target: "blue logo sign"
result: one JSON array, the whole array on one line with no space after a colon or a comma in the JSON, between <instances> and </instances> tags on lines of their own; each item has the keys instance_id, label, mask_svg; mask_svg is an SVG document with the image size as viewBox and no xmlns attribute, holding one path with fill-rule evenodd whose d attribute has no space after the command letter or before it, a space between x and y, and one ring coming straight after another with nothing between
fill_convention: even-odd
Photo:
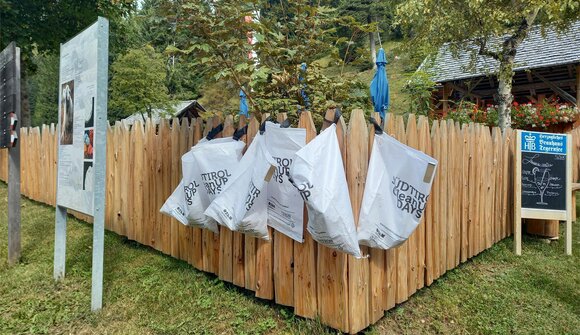
<instances>
[{"instance_id":1,"label":"blue logo sign","mask_svg":"<svg viewBox=\"0 0 580 335\"><path fill-rule=\"evenodd\" d=\"M543 153L563 155L566 155L567 151L566 144L566 136L561 134L557 134L537 132L523 131L521 133L521 151L526 152Z\"/></svg>"}]
</instances>

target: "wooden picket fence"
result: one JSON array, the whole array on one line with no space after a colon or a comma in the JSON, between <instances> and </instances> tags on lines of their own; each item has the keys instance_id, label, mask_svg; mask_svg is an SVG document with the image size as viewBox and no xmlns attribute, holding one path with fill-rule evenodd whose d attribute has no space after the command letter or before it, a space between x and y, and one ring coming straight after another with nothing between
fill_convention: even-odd
<instances>
[{"instance_id":1,"label":"wooden picket fence","mask_svg":"<svg viewBox=\"0 0 580 335\"><path fill-rule=\"evenodd\" d=\"M316 243L306 231L304 243L298 243L271 229L272 242L267 242L221 228L219 234L182 225L159 212L160 207L178 184L181 177L180 157L194 145L213 127L222 122L218 116L205 122L200 119L191 122L163 121L157 126L148 121L130 127L118 122L107 130L107 158L106 228L169 255L187 261L197 269L215 274L221 279L252 291L260 298L274 300L280 305L294 306L295 314L308 318L319 317L322 323L345 332L355 333L378 321L386 311L405 301L418 290L433 283L437 278L511 234L513 223L513 182L512 178L515 134L510 130L504 133L478 124L460 125L451 121L434 121L431 126L426 117L409 116L406 124L401 116L389 115L384 124L384 130L400 141L431 155L440 162L424 219L408 241L398 248L387 251L363 247L363 252L371 256L364 259L357 259ZM22 130L22 193L32 199L55 206L56 184L57 138L54 125ZM352 113L348 127L341 118L337 130L347 176L354 217L358 218L365 184L368 162L374 134L361 110ZM312 140L317 134L310 112L300 114L299 127L307 129L307 141ZM251 142L259 127L259 121L252 117L248 120L242 117L237 127L248 124L247 144ZM224 121L223 136L232 136L236 126L229 115ZM0 151L0 178L6 181L6 151ZM575 157L575 179L580 165ZM81 218L90 221L89 217L76 213ZM329 111L327 119L332 119L333 111Z\"/></svg>"}]
</instances>

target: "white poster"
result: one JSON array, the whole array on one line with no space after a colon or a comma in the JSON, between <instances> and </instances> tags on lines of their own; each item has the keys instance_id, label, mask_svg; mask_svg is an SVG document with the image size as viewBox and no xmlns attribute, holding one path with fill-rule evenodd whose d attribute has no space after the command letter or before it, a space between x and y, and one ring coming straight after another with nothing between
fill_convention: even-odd
<instances>
[{"instance_id":1,"label":"white poster","mask_svg":"<svg viewBox=\"0 0 580 335\"><path fill-rule=\"evenodd\" d=\"M303 222L304 202L298 190L292 185L288 179L288 173L292 164L293 157L297 151L304 147L306 139L306 130L298 128L281 128L277 125L267 121L265 134L267 146L276 163L276 169L272 179L268 185L268 225L287 236L301 243L303 242Z\"/></svg>"},{"instance_id":2,"label":"white poster","mask_svg":"<svg viewBox=\"0 0 580 335\"><path fill-rule=\"evenodd\" d=\"M98 24L95 23L65 44L61 45L60 65L59 100L59 145L57 201L58 205L93 216L94 178L95 109L97 96L98 31Z\"/></svg>"}]
</instances>

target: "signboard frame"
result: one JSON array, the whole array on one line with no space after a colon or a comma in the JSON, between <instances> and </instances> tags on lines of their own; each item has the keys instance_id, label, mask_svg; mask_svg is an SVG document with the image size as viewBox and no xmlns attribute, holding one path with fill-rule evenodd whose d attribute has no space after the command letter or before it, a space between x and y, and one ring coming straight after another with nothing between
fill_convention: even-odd
<instances>
[{"instance_id":1,"label":"signboard frame","mask_svg":"<svg viewBox=\"0 0 580 335\"><path fill-rule=\"evenodd\" d=\"M521 255L522 251L521 243L522 239L522 224L521 220L525 218L532 219L553 220L566 221L566 234L565 251L567 255L572 255L572 206L576 206L572 202L572 138L572 134L555 134L531 131L527 131L517 130L516 139L514 201L514 250L517 255ZM565 210L542 209L522 207L522 135L528 133L554 135L564 136L566 148L563 154L566 158L565 166L566 170L565 200L566 204ZM545 152L542 154L551 154Z\"/></svg>"},{"instance_id":2,"label":"signboard frame","mask_svg":"<svg viewBox=\"0 0 580 335\"><path fill-rule=\"evenodd\" d=\"M106 138L108 122L107 117L108 80L109 21L105 18L99 16L95 23L61 46L61 67L62 65L63 47L74 42L90 29L97 29L96 79L94 112L93 159L92 163L94 174L92 207L93 223L92 289L91 296L91 311L99 311L102 307L103 269L104 247L104 228L106 169ZM57 281L62 279L65 274L66 252L66 233L67 207L61 206L59 200L59 172L57 175L57 201L55 223L54 277ZM59 116L59 156L57 168L58 172L63 168L60 153L62 127ZM62 93L61 85L64 78L59 78L59 115L61 109Z\"/></svg>"},{"instance_id":3,"label":"signboard frame","mask_svg":"<svg viewBox=\"0 0 580 335\"><path fill-rule=\"evenodd\" d=\"M8 111L13 112L16 117L16 122L13 131L10 118L6 111L0 111L2 115L5 127L1 129L4 143L6 141L13 144L12 146L8 145L8 244L8 264L13 265L20 261L21 253L21 177L21 173L20 168L21 164L20 143L18 140L20 133L20 125L18 121L21 119L21 85L20 62L20 49L16 46L15 42L11 42L5 49L0 52L0 87L3 86L1 91L8 94L2 97L2 99L13 96L13 111ZM17 138L15 144L12 142L11 137ZM6 78L11 71L12 77ZM4 92L11 87L11 92Z\"/></svg>"}]
</instances>

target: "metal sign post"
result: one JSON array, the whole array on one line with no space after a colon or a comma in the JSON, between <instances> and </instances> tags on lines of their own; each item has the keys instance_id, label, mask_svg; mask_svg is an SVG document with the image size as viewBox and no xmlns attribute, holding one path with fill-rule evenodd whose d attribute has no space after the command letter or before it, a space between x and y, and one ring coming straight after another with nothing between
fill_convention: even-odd
<instances>
[{"instance_id":1,"label":"metal sign post","mask_svg":"<svg viewBox=\"0 0 580 335\"><path fill-rule=\"evenodd\" d=\"M8 219L8 263L12 265L20 261L21 253L21 240L20 231L21 213L20 202L21 196L20 187L21 183L20 176L20 146L18 140L19 130L19 126L17 122L21 115L20 68L20 50L13 42L0 53L0 137L0 148L8 148Z\"/></svg>"},{"instance_id":2,"label":"metal sign post","mask_svg":"<svg viewBox=\"0 0 580 335\"><path fill-rule=\"evenodd\" d=\"M65 276L66 250L66 232L67 208L93 216L92 300L91 309L95 311L102 309L105 192L107 111L108 87L108 44L109 24L107 19L99 17L97 22L66 43L61 45L60 61L59 102L57 197L55 232L54 277L58 281Z\"/></svg>"},{"instance_id":3,"label":"metal sign post","mask_svg":"<svg viewBox=\"0 0 580 335\"><path fill-rule=\"evenodd\" d=\"M565 248L567 256L572 254L572 206L576 206L572 202L572 135L525 131L518 130L517 134L515 190L514 231L515 253L521 256L521 237L522 233L521 220L523 218L566 221L566 244Z\"/></svg>"}]
</instances>

